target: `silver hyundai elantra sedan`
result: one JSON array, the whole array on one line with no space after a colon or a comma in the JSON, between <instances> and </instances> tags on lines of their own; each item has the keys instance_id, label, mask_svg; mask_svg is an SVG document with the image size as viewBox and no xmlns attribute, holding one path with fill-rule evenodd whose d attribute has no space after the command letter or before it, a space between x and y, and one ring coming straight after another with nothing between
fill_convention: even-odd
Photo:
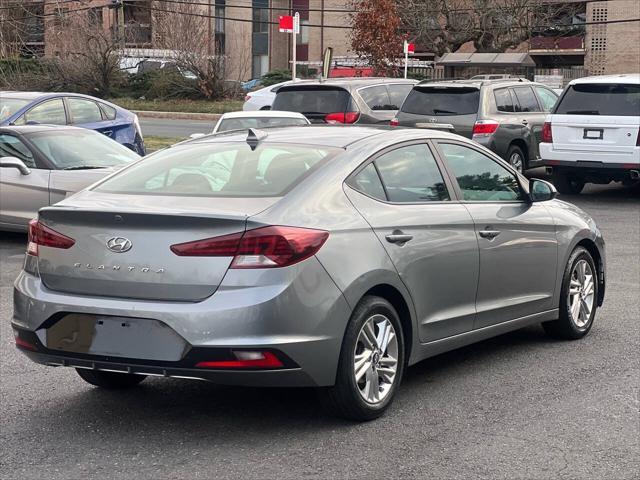
<instances>
[{"instance_id":1,"label":"silver hyundai elantra sedan","mask_svg":"<svg viewBox=\"0 0 640 480\"><path fill-rule=\"evenodd\" d=\"M605 291L604 239L593 220L577 207L556 199L554 187L543 180L527 180L489 150L459 136L439 131L361 127L306 126L257 130L204 137L168 148L120 170L92 187L40 211L38 219L32 220L24 268L15 282L13 325L17 347L34 361L45 365L74 367L85 381L103 388L131 387L150 375L202 379L235 385L320 387L321 399L339 415L358 420L375 419L389 407L406 367L425 358L538 322L551 336L575 340L588 334Z\"/></svg>"}]
</instances>

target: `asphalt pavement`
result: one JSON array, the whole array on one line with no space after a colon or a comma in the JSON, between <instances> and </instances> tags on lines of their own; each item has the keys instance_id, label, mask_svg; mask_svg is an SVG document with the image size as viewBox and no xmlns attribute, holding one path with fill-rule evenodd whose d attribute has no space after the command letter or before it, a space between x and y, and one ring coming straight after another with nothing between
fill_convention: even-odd
<instances>
[{"instance_id":1,"label":"asphalt pavement","mask_svg":"<svg viewBox=\"0 0 640 480\"><path fill-rule=\"evenodd\" d=\"M587 188L585 195L568 198L594 216L607 241L608 283L605 305L599 310L591 334L581 341L568 342L549 340L537 325L421 362L408 370L392 409L379 420L358 425L324 415L311 389L263 389L222 387L199 381L150 378L131 391L101 391L83 382L72 369L36 366L14 348L10 326L12 283L21 266L25 242L23 235L0 233L0 479L74 479L107 478L133 479L286 478L527 478L636 479L640 477L640 313L640 191L611 186Z\"/></svg>"},{"instance_id":2,"label":"asphalt pavement","mask_svg":"<svg viewBox=\"0 0 640 480\"><path fill-rule=\"evenodd\" d=\"M185 138L194 133L209 133L214 129L215 121L205 121L185 119L169 119L149 118L139 117L140 124L144 136L156 136L178 138Z\"/></svg>"}]
</instances>

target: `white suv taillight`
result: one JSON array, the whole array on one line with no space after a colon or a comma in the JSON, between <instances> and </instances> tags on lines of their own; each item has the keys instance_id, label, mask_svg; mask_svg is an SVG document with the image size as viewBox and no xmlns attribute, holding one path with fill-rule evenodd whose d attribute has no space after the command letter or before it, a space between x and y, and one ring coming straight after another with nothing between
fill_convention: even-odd
<instances>
[{"instance_id":1,"label":"white suv taillight","mask_svg":"<svg viewBox=\"0 0 640 480\"><path fill-rule=\"evenodd\" d=\"M475 122L472 133L473 137L486 137L492 135L498 128L500 124L496 121L490 120L480 120Z\"/></svg>"},{"instance_id":2,"label":"white suv taillight","mask_svg":"<svg viewBox=\"0 0 640 480\"><path fill-rule=\"evenodd\" d=\"M389 124L393 127L399 126L399 122L398 118L395 117L391 119Z\"/></svg>"},{"instance_id":3,"label":"white suv taillight","mask_svg":"<svg viewBox=\"0 0 640 480\"><path fill-rule=\"evenodd\" d=\"M553 143L552 128L551 122L544 122L542 132L542 142L545 143Z\"/></svg>"}]
</instances>

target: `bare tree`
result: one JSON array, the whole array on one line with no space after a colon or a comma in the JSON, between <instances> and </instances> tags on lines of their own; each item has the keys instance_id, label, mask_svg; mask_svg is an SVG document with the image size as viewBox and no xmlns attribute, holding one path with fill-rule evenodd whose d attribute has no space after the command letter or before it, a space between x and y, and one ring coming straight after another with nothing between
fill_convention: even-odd
<instances>
[{"instance_id":1,"label":"bare tree","mask_svg":"<svg viewBox=\"0 0 640 480\"><path fill-rule=\"evenodd\" d=\"M455 51L467 42L472 42L477 52L503 52L520 44L542 30L544 26L555 24L562 18L569 19L585 7L575 2L561 2L550 0L399 0L398 8L404 27L414 40L438 55Z\"/></svg>"}]
</instances>

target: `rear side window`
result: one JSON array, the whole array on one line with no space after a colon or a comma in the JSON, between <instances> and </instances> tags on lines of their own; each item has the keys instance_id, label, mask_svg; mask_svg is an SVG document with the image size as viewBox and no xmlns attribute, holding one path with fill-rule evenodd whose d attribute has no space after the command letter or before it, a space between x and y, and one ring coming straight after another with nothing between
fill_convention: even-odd
<instances>
[{"instance_id":1,"label":"rear side window","mask_svg":"<svg viewBox=\"0 0 640 480\"><path fill-rule=\"evenodd\" d=\"M414 87L407 97L402 107L403 112L414 114L436 116L440 115L444 116L476 114L478 110L480 94L478 88L455 87L451 88L447 87Z\"/></svg>"},{"instance_id":2,"label":"rear side window","mask_svg":"<svg viewBox=\"0 0 640 480\"><path fill-rule=\"evenodd\" d=\"M103 103L100 103L100 105L104 114L104 117L109 120L115 120L117 113L116 109L110 106Z\"/></svg>"},{"instance_id":3,"label":"rear side window","mask_svg":"<svg viewBox=\"0 0 640 480\"><path fill-rule=\"evenodd\" d=\"M67 101L72 119L74 124L82 124L100 122L102 121L102 116L101 111L97 103L90 100L75 98L68 98Z\"/></svg>"},{"instance_id":4,"label":"rear side window","mask_svg":"<svg viewBox=\"0 0 640 480\"><path fill-rule=\"evenodd\" d=\"M516 108L516 112L537 112L541 111L540 107L534 94L530 87L515 87L513 91L517 99Z\"/></svg>"},{"instance_id":5,"label":"rear side window","mask_svg":"<svg viewBox=\"0 0 640 480\"><path fill-rule=\"evenodd\" d=\"M640 85L620 84L576 84L569 87L553 113L557 114L582 115L640 116Z\"/></svg>"},{"instance_id":6,"label":"rear side window","mask_svg":"<svg viewBox=\"0 0 640 480\"><path fill-rule=\"evenodd\" d=\"M429 148L423 144L398 148L380 156L375 162L386 190L389 201L401 203L419 203L431 201L441 201L450 199L443 177Z\"/></svg>"},{"instance_id":7,"label":"rear side window","mask_svg":"<svg viewBox=\"0 0 640 480\"><path fill-rule=\"evenodd\" d=\"M393 110L390 104L389 95L387 89L383 84L378 86L375 86L363 88L357 91L359 94L371 110Z\"/></svg>"},{"instance_id":8,"label":"rear side window","mask_svg":"<svg viewBox=\"0 0 640 480\"><path fill-rule=\"evenodd\" d=\"M272 110L292 111L307 114L324 114L349 111L351 96L349 92L341 88L315 87L284 87L279 90L273 103Z\"/></svg>"},{"instance_id":9,"label":"rear side window","mask_svg":"<svg viewBox=\"0 0 640 480\"><path fill-rule=\"evenodd\" d=\"M379 176L373 163L369 163L365 168L347 182L351 187L365 194L377 199L385 201L387 198Z\"/></svg>"},{"instance_id":10,"label":"rear side window","mask_svg":"<svg viewBox=\"0 0 640 480\"><path fill-rule=\"evenodd\" d=\"M496 103L497 110L501 112L515 112L513 101L510 91L506 88L502 89L498 89L494 91L494 95Z\"/></svg>"},{"instance_id":11,"label":"rear side window","mask_svg":"<svg viewBox=\"0 0 640 480\"><path fill-rule=\"evenodd\" d=\"M96 187L97 191L113 193L177 196L224 197L267 197L280 196L298 183L312 170L336 153L338 149L305 147L287 144L260 144L254 151L245 143L220 144L202 143L181 146L163 150L123 171Z\"/></svg>"}]
</instances>

